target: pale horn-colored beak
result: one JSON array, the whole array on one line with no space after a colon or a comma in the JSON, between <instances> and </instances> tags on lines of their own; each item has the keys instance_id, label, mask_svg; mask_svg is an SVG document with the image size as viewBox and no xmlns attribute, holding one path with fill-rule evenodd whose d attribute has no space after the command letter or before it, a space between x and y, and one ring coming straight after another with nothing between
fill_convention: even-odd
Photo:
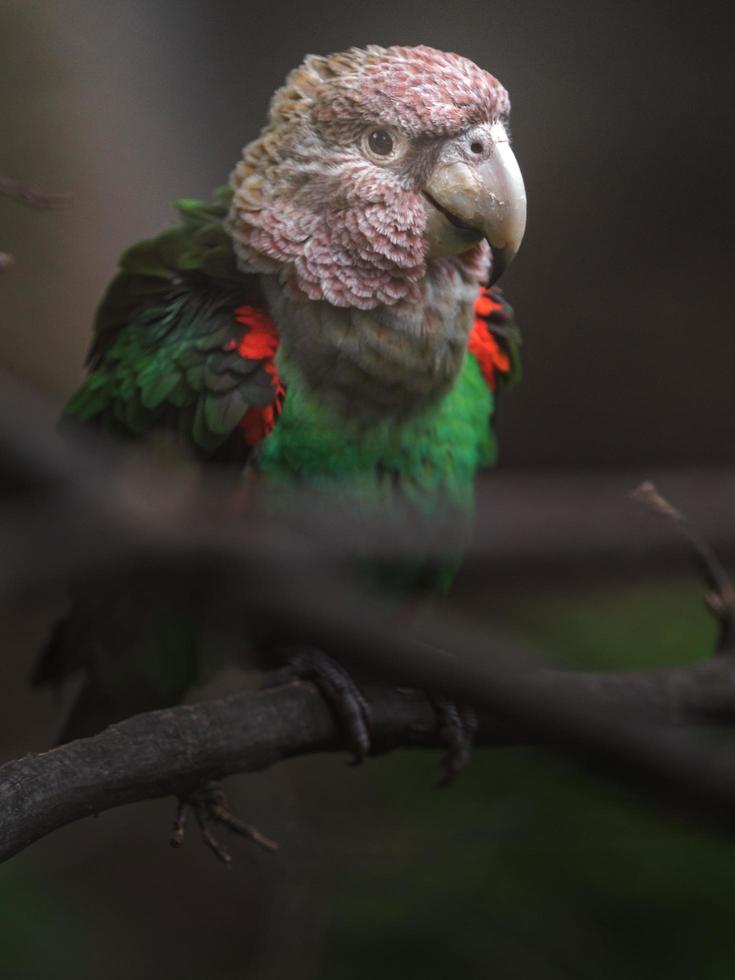
<instances>
[{"instance_id":1,"label":"pale horn-colored beak","mask_svg":"<svg viewBox=\"0 0 735 980\"><path fill-rule=\"evenodd\" d=\"M520 247L526 224L526 196L523 178L503 124L497 122L490 127L480 127L447 144L424 191L429 207L427 237L429 258L463 252L483 238L487 239L492 251L492 265L490 284L494 283L508 266Z\"/></svg>"}]
</instances>

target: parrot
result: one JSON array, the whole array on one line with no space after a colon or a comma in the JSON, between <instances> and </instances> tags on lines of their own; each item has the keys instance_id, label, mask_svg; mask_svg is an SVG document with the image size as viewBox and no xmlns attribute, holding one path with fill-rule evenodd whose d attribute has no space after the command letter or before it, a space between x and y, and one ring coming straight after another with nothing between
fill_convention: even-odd
<instances>
[{"instance_id":1,"label":"parrot","mask_svg":"<svg viewBox=\"0 0 735 980\"><path fill-rule=\"evenodd\" d=\"M518 250L526 227L526 196L523 178L509 139L509 95L498 79L465 57L424 46L365 46L327 55L308 55L273 95L265 128L245 148L227 183L207 200L178 199L176 225L127 249L97 311L85 379L66 405L64 423L94 426L122 442L137 440L164 454L174 452L196 469L255 475L259 498L289 486L333 493L383 513L407 504L431 522L448 511L461 527L470 529L476 471L496 462L492 424L498 390L519 378L519 336L512 309L496 283ZM178 703L206 675L207 643L196 608L207 585L195 576L163 582L160 575L119 571L73 582L71 610L55 627L31 678L34 686L57 686L77 672L84 680L59 740L89 736L132 714ZM369 751L369 708L353 679L326 652L298 646L291 637L281 669L314 682L330 703L358 760ZM456 561L386 576L386 588L445 593L456 571ZM437 699L437 709L454 741L453 772L465 764L470 727L458 709ZM205 819L240 828L218 790L181 800ZM180 809L176 832L181 843L185 809ZM224 853L208 833L204 837L221 857Z\"/></svg>"}]
</instances>

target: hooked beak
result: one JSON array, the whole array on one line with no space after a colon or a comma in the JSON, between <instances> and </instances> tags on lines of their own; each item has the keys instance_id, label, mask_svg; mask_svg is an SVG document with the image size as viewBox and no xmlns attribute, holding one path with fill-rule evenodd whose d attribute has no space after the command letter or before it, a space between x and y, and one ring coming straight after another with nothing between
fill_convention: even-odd
<instances>
[{"instance_id":1,"label":"hooked beak","mask_svg":"<svg viewBox=\"0 0 735 980\"><path fill-rule=\"evenodd\" d=\"M491 285L499 278L519 249L526 226L526 193L520 169L502 123L495 123L485 135L486 148L476 161L463 147L467 137L461 139L462 146L449 143L423 192L430 206L427 233L429 258L459 253L470 248L484 237L489 243L492 253Z\"/></svg>"}]
</instances>

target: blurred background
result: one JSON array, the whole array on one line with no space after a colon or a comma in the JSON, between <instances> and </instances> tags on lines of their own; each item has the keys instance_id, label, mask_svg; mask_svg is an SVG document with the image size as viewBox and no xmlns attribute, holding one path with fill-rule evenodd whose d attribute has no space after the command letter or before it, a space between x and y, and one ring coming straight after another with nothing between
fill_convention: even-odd
<instances>
[{"instance_id":1,"label":"blurred background","mask_svg":"<svg viewBox=\"0 0 735 980\"><path fill-rule=\"evenodd\" d=\"M171 222L173 198L203 196L226 179L244 145L262 126L270 94L307 52L326 53L356 44L425 44L460 52L497 74L511 92L514 144L529 190L529 228L521 254L503 284L524 331L524 381L500 406L501 464L505 470L632 471L735 463L733 221L735 157L732 38L726 5L535 0L270 3L260 0L4 0L0 4L0 172L75 195L70 210L40 214L0 198L0 249L14 253L15 265L0 277L0 364L61 403L79 380L94 308L123 248ZM178 854L166 846L173 801L130 807L62 830L0 868L0 976L14 980L51 980L175 976L182 980L491 976L496 980L535 978L728 978L734 973L735 849L638 804L624 792L580 776L547 754L529 750L483 751L453 790L436 793L437 758L431 753L397 754L352 771L337 757L297 761L262 775L232 781L232 796L242 814L284 845L276 859L242 846L230 874L217 864L194 837ZM597 587L549 588L544 597L517 595L492 612L546 648L556 661L594 668L686 662L710 652L713 634L695 578L639 576ZM51 744L65 707L25 687L33 656L64 598L46 595L31 606L3 611L0 755L4 760ZM460 580L452 602L477 613L488 607L481 582ZM208 695L250 682L235 673L219 679Z\"/></svg>"}]
</instances>

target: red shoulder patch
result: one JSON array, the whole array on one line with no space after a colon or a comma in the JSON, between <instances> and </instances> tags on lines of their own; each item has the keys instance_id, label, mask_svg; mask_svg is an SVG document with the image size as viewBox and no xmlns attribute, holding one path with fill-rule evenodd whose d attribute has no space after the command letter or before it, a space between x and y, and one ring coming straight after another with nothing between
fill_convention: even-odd
<instances>
[{"instance_id":1,"label":"red shoulder patch","mask_svg":"<svg viewBox=\"0 0 735 980\"><path fill-rule=\"evenodd\" d=\"M475 318L468 345L470 351L477 360L483 375L488 385L491 389L495 388L497 380L496 373L509 374L511 367L510 360L507 354L502 350L485 319L498 312L502 313L504 309L502 304L498 302L486 287L482 287L475 303Z\"/></svg>"},{"instance_id":2,"label":"red shoulder patch","mask_svg":"<svg viewBox=\"0 0 735 980\"><path fill-rule=\"evenodd\" d=\"M281 412L286 390L280 381L275 364L275 357L279 344L279 339L275 323L264 310L249 306L240 306L235 311L235 320L247 328L238 344L233 340L228 345L229 350L236 349L244 359L262 361L263 370L270 376L274 392L273 401L264 407L250 406L239 423L247 443L253 447L269 435L273 429Z\"/></svg>"},{"instance_id":3,"label":"red shoulder patch","mask_svg":"<svg viewBox=\"0 0 735 980\"><path fill-rule=\"evenodd\" d=\"M261 359L274 357L279 345L279 338L274 321L264 310L249 306L240 306L235 311L236 321L248 328L244 333L237 350L242 357L248 359Z\"/></svg>"}]
</instances>

